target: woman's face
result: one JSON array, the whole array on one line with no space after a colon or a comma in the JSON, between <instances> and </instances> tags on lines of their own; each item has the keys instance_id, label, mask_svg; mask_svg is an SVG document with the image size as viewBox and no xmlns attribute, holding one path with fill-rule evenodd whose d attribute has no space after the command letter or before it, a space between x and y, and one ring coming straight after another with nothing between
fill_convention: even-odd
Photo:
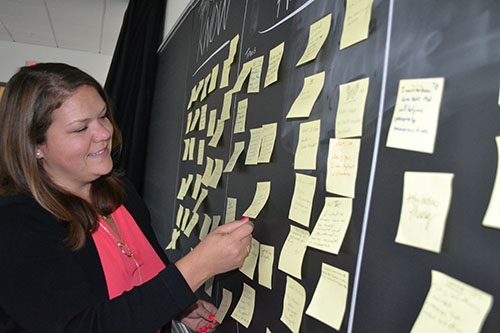
<instances>
[{"instance_id":1,"label":"woman's face","mask_svg":"<svg viewBox=\"0 0 500 333\"><path fill-rule=\"evenodd\" d=\"M54 183L71 192L84 198L88 198L90 183L101 176L109 173L113 166L111 155L113 127L110 121L106 116L106 104L94 87L88 86L82 86L57 109L53 111L51 124L46 132L46 142L37 148L37 157L41 159L43 167Z\"/></svg>"}]
</instances>

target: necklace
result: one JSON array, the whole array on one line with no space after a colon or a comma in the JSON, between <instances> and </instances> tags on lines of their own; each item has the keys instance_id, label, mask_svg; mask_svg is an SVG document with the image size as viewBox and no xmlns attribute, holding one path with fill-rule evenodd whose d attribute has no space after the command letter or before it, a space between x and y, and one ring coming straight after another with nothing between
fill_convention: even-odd
<instances>
[{"instance_id":1,"label":"necklace","mask_svg":"<svg viewBox=\"0 0 500 333\"><path fill-rule=\"evenodd\" d=\"M120 249L122 253L133 260L137 268L139 276L140 284L142 284L142 277L140 267L131 250L127 243L124 241L120 231L116 222L115 223L116 231L117 229L119 239L117 239L100 221L99 224L106 232L116 243L117 245ZM105 221L107 221L108 217L101 215L101 218Z\"/></svg>"}]
</instances>

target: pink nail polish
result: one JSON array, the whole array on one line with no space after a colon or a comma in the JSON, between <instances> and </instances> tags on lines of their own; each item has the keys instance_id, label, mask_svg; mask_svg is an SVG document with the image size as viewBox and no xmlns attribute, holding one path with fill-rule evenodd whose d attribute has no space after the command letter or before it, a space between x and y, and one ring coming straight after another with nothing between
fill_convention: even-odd
<instances>
[{"instance_id":1,"label":"pink nail polish","mask_svg":"<svg viewBox=\"0 0 500 333\"><path fill-rule=\"evenodd\" d=\"M203 332L206 332L207 330L207 328L205 327L203 327Z\"/></svg>"},{"instance_id":2,"label":"pink nail polish","mask_svg":"<svg viewBox=\"0 0 500 333\"><path fill-rule=\"evenodd\" d=\"M207 328L212 328L212 326L213 325L209 324L208 323Z\"/></svg>"},{"instance_id":3,"label":"pink nail polish","mask_svg":"<svg viewBox=\"0 0 500 333\"><path fill-rule=\"evenodd\" d=\"M216 317L214 315L210 315L208 316L209 320L212 320Z\"/></svg>"},{"instance_id":4,"label":"pink nail polish","mask_svg":"<svg viewBox=\"0 0 500 333\"><path fill-rule=\"evenodd\" d=\"M249 217L248 216L244 217L241 221L243 222L247 222L249 219Z\"/></svg>"},{"instance_id":5,"label":"pink nail polish","mask_svg":"<svg viewBox=\"0 0 500 333\"><path fill-rule=\"evenodd\" d=\"M216 326L217 324L219 323L215 320L213 321Z\"/></svg>"},{"instance_id":6,"label":"pink nail polish","mask_svg":"<svg viewBox=\"0 0 500 333\"><path fill-rule=\"evenodd\" d=\"M197 331L200 333L202 333L203 332L201 328Z\"/></svg>"}]
</instances>

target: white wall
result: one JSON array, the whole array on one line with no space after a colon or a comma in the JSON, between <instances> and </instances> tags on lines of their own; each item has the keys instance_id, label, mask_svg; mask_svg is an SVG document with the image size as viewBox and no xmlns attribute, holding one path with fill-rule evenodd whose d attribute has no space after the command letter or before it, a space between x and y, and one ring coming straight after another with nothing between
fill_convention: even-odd
<instances>
[{"instance_id":1,"label":"white wall","mask_svg":"<svg viewBox=\"0 0 500 333\"><path fill-rule=\"evenodd\" d=\"M17 72L20 67L25 66L26 61L43 62L63 62L79 68L91 75L103 85L104 85L111 61L112 55L107 55L90 53L57 48L53 48L12 42L0 41L0 82L7 82L13 74Z\"/></svg>"},{"instance_id":2,"label":"white wall","mask_svg":"<svg viewBox=\"0 0 500 333\"><path fill-rule=\"evenodd\" d=\"M171 30L184 11L193 0L171 0L167 1L165 21L164 34L164 39L166 38Z\"/></svg>"}]
</instances>

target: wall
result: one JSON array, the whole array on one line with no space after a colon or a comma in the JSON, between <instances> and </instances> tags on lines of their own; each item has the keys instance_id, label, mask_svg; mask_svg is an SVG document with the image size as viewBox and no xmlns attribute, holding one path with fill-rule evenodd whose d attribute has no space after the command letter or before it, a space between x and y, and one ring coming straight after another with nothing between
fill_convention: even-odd
<instances>
[{"instance_id":1,"label":"wall","mask_svg":"<svg viewBox=\"0 0 500 333\"><path fill-rule=\"evenodd\" d=\"M91 75L104 85L112 57L111 55L96 54L78 51L40 46L11 42L0 41L0 50L2 50L0 54L0 82L7 82L13 74L17 72L18 68L24 66L26 61L45 62L63 62L77 67L85 71Z\"/></svg>"}]
</instances>

